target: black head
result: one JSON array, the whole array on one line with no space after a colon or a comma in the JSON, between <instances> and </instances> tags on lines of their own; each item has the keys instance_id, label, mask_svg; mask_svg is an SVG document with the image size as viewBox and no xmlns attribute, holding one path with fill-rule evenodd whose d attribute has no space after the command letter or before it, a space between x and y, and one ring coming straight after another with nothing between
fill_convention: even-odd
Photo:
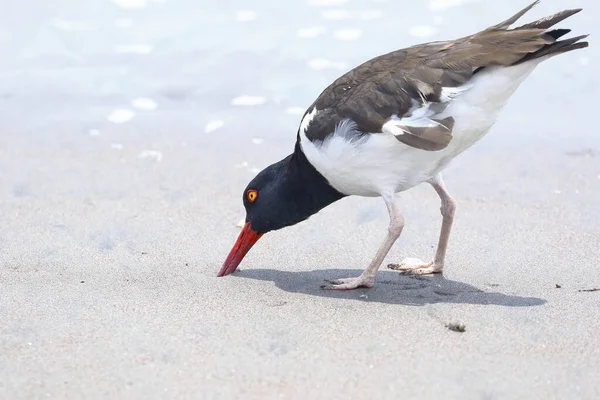
<instances>
[{"instance_id":1,"label":"black head","mask_svg":"<svg viewBox=\"0 0 600 400\"><path fill-rule=\"evenodd\" d=\"M242 195L243 203L246 210L246 223L218 276L227 275L235 270L245 255L264 233L299 223L328 205L344 196L330 186L322 175L309 163L304 154L297 145L293 154L261 171L247 186Z\"/></svg>"},{"instance_id":2,"label":"black head","mask_svg":"<svg viewBox=\"0 0 600 400\"><path fill-rule=\"evenodd\" d=\"M306 200L303 190L302 184L291 170L292 166L288 158L269 166L259 173L247 186L241 195L246 212L246 221L254 231L262 234L301 222L309 217L312 213L303 205Z\"/></svg>"}]
</instances>

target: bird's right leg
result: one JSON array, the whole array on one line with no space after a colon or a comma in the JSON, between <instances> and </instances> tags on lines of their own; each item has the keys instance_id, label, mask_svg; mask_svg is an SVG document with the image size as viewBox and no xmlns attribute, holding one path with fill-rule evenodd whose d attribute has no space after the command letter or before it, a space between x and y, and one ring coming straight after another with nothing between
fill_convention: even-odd
<instances>
[{"instance_id":1,"label":"bird's right leg","mask_svg":"<svg viewBox=\"0 0 600 400\"><path fill-rule=\"evenodd\" d=\"M354 289L360 287L373 287L375 276L385 257L394 243L400 236L404 226L404 219L395 203L395 194L382 196L387 206L390 219L387 236L370 264L359 277L340 279L329 281L330 285L325 285L321 287L325 289L344 290Z\"/></svg>"}]
</instances>

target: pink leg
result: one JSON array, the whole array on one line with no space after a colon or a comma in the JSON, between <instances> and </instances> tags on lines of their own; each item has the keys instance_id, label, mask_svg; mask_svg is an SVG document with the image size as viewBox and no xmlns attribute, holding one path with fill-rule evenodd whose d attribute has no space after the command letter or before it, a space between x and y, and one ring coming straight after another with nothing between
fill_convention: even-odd
<instances>
[{"instance_id":1,"label":"pink leg","mask_svg":"<svg viewBox=\"0 0 600 400\"><path fill-rule=\"evenodd\" d=\"M390 219L387 236L370 264L359 277L340 279L329 281L330 285L324 285L321 287L325 289L344 290L354 289L360 287L372 287L374 284L374 280L377 272L385 257L392 246L401 234L404 224L404 218L403 218L394 202L394 194L382 196L386 204Z\"/></svg>"},{"instance_id":2,"label":"pink leg","mask_svg":"<svg viewBox=\"0 0 600 400\"><path fill-rule=\"evenodd\" d=\"M438 245L434 260L432 262L426 263L418 259L412 258L408 258L404 260L399 264L390 264L388 267L396 270L407 271L411 273L420 275L438 273L442 272L444 265L446 252L452 225L455 213L456 205L452 198L445 188L441 174L428 181L440 196L441 202L442 225L439 238Z\"/></svg>"}]
</instances>

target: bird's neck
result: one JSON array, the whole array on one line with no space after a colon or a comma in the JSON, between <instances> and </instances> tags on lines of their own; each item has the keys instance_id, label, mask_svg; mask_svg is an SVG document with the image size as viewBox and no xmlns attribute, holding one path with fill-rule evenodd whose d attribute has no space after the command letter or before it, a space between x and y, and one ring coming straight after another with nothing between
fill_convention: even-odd
<instances>
[{"instance_id":1,"label":"bird's neck","mask_svg":"<svg viewBox=\"0 0 600 400\"><path fill-rule=\"evenodd\" d=\"M307 218L336 201L341 199L346 196L339 192L331 186L323 175L317 171L313 165L309 162L301 148L300 143L296 142L294 151L288 158L288 187L294 188L294 195L297 212Z\"/></svg>"}]
</instances>

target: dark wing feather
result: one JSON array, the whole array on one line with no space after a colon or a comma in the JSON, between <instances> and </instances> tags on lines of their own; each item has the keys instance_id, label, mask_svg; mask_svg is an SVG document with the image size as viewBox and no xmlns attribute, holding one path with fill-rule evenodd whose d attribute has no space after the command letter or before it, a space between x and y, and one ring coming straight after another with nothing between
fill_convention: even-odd
<instances>
[{"instance_id":1,"label":"dark wing feather","mask_svg":"<svg viewBox=\"0 0 600 400\"><path fill-rule=\"evenodd\" d=\"M453 117L448 117L442 120L434 118L431 121L439 125L428 127L415 127L398 124L394 126L402 132L397 132L390 131L397 139L403 143L416 148L429 151L437 151L446 148L452 139L452 130L455 122Z\"/></svg>"}]
</instances>

